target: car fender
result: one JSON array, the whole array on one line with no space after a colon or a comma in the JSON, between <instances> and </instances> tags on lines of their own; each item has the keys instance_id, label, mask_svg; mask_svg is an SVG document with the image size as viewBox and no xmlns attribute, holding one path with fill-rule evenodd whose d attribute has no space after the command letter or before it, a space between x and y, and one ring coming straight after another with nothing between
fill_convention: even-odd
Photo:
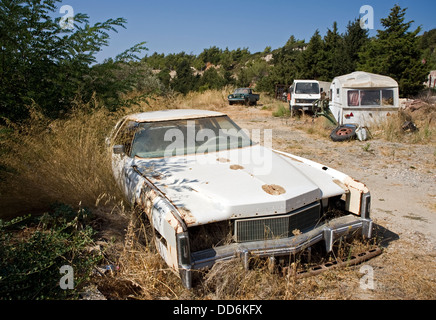
<instances>
[{"instance_id":1,"label":"car fender","mask_svg":"<svg viewBox=\"0 0 436 320\"><path fill-rule=\"evenodd\" d=\"M136 176L140 177L135 188L135 204L145 213L153 228L154 233L154 240L158 251L167 264L175 271L179 270L178 242L177 237L187 231L186 225L180 217L178 210L166 196L148 179L134 166L132 168L135 172Z\"/></svg>"}]
</instances>

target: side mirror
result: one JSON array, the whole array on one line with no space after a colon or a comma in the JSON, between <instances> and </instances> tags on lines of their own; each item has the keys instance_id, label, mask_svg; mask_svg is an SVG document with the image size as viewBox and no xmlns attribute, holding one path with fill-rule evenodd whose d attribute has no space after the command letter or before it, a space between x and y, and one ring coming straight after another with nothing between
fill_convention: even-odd
<instances>
[{"instance_id":1,"label":"side mirror","mask_svg":"<svg viewBox=\"0 0 436 320\"><path fill-rule=\"evenodd\" d=\"M113 148L113 153L116 154L120 155L125 154L125 149L124 145L114 145Z\"/></svg>"}]
</instances>

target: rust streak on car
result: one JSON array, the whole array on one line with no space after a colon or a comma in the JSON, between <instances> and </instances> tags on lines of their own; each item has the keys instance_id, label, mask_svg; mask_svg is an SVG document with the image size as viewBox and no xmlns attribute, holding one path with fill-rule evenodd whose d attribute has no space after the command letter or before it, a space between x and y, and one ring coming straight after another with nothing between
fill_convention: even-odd
<instances>
[{"instance_id":1,"label":"rust streak on car","mask_svg":"<svg viewBox=\"0 0 436 320\"><path fill-rule=\"evenodd\" d=\"M196 223L196 220L194 216L192 215L190 210L185 208L179 208L179 212L181 217L185 222L188 226L192 225Z\"/></svg>"},{"instance_id":2,"label":"rust streak on car","mask_svg":"<svg viewBox=\"0 0 436 320\"><path fill-rule=\"evenodd\" d=\"M244 169L244 167L239 165L231 165L230 168L232 170L240 170Z\"/></svg>"}]
</instances>

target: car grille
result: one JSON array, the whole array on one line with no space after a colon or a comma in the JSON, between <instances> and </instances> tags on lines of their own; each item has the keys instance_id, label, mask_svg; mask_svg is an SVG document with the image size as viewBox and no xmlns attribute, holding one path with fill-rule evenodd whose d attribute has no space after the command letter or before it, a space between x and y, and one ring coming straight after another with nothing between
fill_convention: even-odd
<instances>
[{"instance_id":1,"label":"car grille","mask_svg":"<svg viewBox=\"0 0 436 320\"><path fill-rule=\"evenodd\" d=\"M300 209L284 215L269 217L250 219L235 220L235 237L237 242L245 242L267 240L291 237L296 230L303 231L314 228L320 219L320 203L317 202Z\"/></svg>"}]
</instances>

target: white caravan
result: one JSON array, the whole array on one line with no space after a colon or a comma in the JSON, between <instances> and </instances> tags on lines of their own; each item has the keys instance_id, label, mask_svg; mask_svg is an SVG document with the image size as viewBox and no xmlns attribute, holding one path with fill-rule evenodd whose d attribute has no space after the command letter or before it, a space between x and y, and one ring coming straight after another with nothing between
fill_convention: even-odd
<instances>
[{"instance_id":1,"label":"white caravan","mask_svg":"<svg viewBox=\"0 0 436 320\"><path fill-rule=\"evenodd\" d=\"M399 94L398 83L390 77L364 72L357 71L350 74L337 77L333 80L330 89L330 94L331 100L329 106L331 112L337 121L339 125L352 124L359 126L369 126L373 123L382 120L398 111L399 107Z\"/></svg>"}]
</instances>

